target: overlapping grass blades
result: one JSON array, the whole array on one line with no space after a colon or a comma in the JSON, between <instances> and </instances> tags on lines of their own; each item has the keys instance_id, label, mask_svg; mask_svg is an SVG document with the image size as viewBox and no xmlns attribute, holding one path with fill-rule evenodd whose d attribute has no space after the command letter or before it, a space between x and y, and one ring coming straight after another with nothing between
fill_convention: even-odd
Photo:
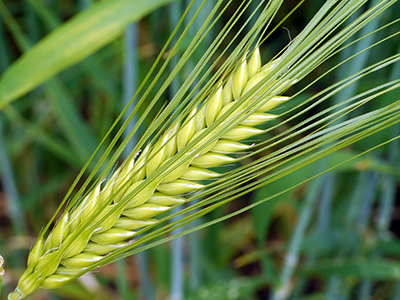
<instances>
[{"instance_id":1,"label":"overlapping grass blades","mask_svg":"<svg viewBox=\"0 0 400 300\"><path fill-rule=\"evenodd\" d=\"M147 1L143 0L127 1L106 1L94 4L79 14L67 23L53 32L34 47L5 72L0 81L0 109L8 103L23 95L59 72L83 59L122 34L124 28L131 22L136 21L144 15L155 8L172 1L166 0L153 0Z\"/></svg>"},{"instance_id":2,"label":"overlapping grass blades","mask_svg":"<svg viewBox=\"0 0 400 300\"><path fill-rule=\"evenodd\" d=\"M282 133L254 146L255 151L246 155L252 156L268 149L272 149L272 153L222 176L221 180L209 184L206 190L195 196L204 200L165 218L161 222L178 215L185 216L179 220L149 232L153 226L149 226L142 230L143 236L127 246L110 254L102 261L91 266L82 273L101 265L108 263L171 239L161 239L141 248L136 248L154 239L248 192L273 181L309 163L399 122L400 102L395 99L390 105L330 127L325 127L329 123L387 92L399 88L399 80L394 80L370 90L335 107L330 107L324 111L286 130ZM194 156L239 124L264 104L285 90L293 83L293 79L300 80L335 53L347 39L390 6L395 1L381 1L342 30L338 28L365 1L327 1L321 9L300 35L296 37L288 48L283 51L273 69L252 88L243 95L221 118L222 123L211 125L206 131L153 173L144 183L133 190L130 196L134 196L167 171L170 166L178 162L184 165L190 155ZM177 93L148 129L132 153L131 157L149 141L153 144L165 132L186 117L191 110L210 95L213 87L227 80L229 74L241 61L244 54L254 42L260 43L259 34L263 32L282 1L271 1L261 12L255 24L238 47L232 50L228 58L214 75L210 75L212 70L202 70L206 62L210 62L231 24L228 23L195 68ZM329 88L325 91L304 101L294 108L282 114L288 116L287 120L270 128L287 123L319 103L327 99L348 85L366 75L398 61L400 55L396 55L372 66ZM158 93L131 133L133 135L147 113L165 90L204 37L219 12L225 8L220 0L178 63L176 69L161 86ZM112 167L126 145L128 139L125 139L99 177L91 186L95 187ZM80 195L87 194L91 190L84 191L96 174L94 171L86 182L67 207L72 208L79 200ZM222 218L183 232L183 234L199 229L253 207L269 199L267 198ZM75 234L76 239L86 226L97 226L106 219L106 215L94 225L92 223L105 207L106 202L96 215L92 216ZM240 105L249 100L253 101L250 109L242 114L231 115ZM200 147L188 155L194 145L203 139L211 131L214 135ZM108 155L128 123L124 123L105 154ZM239 17L247 7L244 3L237 13ZM148 88L153 88L159 77L159 72ZM104 155L94 170L98 171L106 156ZM168 63L174 53L173 47L164 65ZM147 90L137 105L141 105L148 94ZM60 207L65 204L73 190L73 186ZM301 133L310 132L305 138L301 139ZM219 61L219 57L212 63L213 67ZM194 79L198 79L198 83L192 87ZM221 53L230 50L228 45ZM196 96L191 91L200 90ZM198 211L192 212L194 208L202 208ZM50 222L41 235L50 227ZM234 14L232 24L236 20ZM338 110L344 104L348 105ZM291 143L285 145L285 140ZM160 73L166 68L162 67Z\"/></svg>"}]
</instances>

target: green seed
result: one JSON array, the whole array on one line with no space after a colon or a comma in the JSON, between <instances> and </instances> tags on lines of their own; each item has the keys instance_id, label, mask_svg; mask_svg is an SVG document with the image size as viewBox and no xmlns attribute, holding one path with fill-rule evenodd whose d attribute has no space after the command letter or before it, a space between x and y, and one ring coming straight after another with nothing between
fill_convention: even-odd
<instances>
[{"instance_id":1,"label":"green seed","mask_svg":"<svg viewBox=\"0 0 400 300\"><path fill-rule=\"evenodd\" d=\"M144 179L146 175L146 168L142 166L144 165L144 164L147 160L149 156L150 145L147 145L139 157L132 172L133 176L131 181L136 182Z\"/></svg>"},{"instance_id":2,"label":"green seed","mask_svg":"<svg viewBox=\"0 0 400 300\"><path fill-rule=\"evenodd\" d=\"M151 152L150 151L149 157L150 161L146 164L146 176L149 177L163 162L166 157L166 151L165 147L164 147L168 140L168 136L163 137L165 138L159 140L156 144Z\"/></svg>"},{"instance_id":3,"label":"green seed","mask_svg":"<svg viewBox=\"0 0 400 300\"><path fill-rule=\"evenodd\" d=\"M165 194L173 196L182 194L198 190L204 187L203 185L193 182L186 180L178 179L170 183L160 184L157 188L157 190Z\"/></svg>"},{"instance_id":4,"label":"green seed","mask_svg":"<svg viewBox=\"0 0 400 300\"><path fill-rule=\"evenodd\" d=\"M196 131L199 131L205 128L206 116L206 108L204 105L196 114Z\"/></svg>"},{"instance_id":5,"label":"green seed","mask_svg":"<svg viewBox=\"0 0 400 300\"><path fill-rule=\"evenodd\" d=\"M260 52L258 46L254 51L249 61L248 66L248 74L249 78L253 77L255 75L260 71L261 65L261 57Z\"/></svg>"},{"instance_id":6,"label":"green seed","mask_svg":"<svg viewBox=\"0 0 400 300\"><path fill-rule=\"evenodd\" d=\"M153 194L153 196L149 199L148 203L163 206L171 206L181 204L185 202L185 199L181 197L172 196L168 196L168 195L161 193L157 192Z\"/></svg>"},{"instance_id":7,"label":"green seed","mask_svg":"<svg viewBox=\"0 0 400 300\"><path fill-rule=\"evenodd\" d=\"M60 262L62 253L59 251L54 251L56 252L46 254L40 259L35 268L35 271L39 272L40 276L44 278L55 272Z\"/></svg>"},{"instance_id":8,"label":"green seed","mask_svg":"<svg viewBox=\"0 0 400 300\"><path fill-rule=\"evenodd\" d=\"M124 215L130 218L140 220L145 220L150 218L170 209L170 207L157 205L153 204L143 204L142 206L135 208L124 210L123 215Z\"/></svg>"},{"instance_id":9,"label":"green seed","mask_svg":"<svg viewBox=\"0 0 400 300\"><path fill-rule=\"evenodd\" d=\"M122 217L115 223L114 227L116 228L120 228L128 230L134 230L142 228L156 223L158 221L153 219L142 220L138 220L126 217Z\"/></svg>"},{"instance_id":10,"label":"green seed","mask_svg":"<svg viewBox=\"0 0 400 300\"><path fill-rule=\"evenodd\" d=\"M245 151L252 147L251 145L246 145L235 141L220 139L216 144L212 150L213 152L218 153L224 154L228 154L240 151Z\"/></svg>"},{"instance_id":11,"label":"green seed","mask_svg":"<svg viewBox=\"0 0 400 300\"><path fill-rule=\"evenodd\" d=\"M200 156L193 160L192 165L197 167L204 168L211 168L221 166L221 165L231 163L237 161L234 158L221 154L210 152Z\"/></svg>"},{"instance_id":12,"label":"green seed","mask_svg":"<svg viewBox=\"0 0 400 300\"><path fill-rule=\"evenodd\" d=\"M277 116L275 115L256 112L251 115L241 123L241 125L250 126L256 126L262 124L263 124L269 121L277 118Z\"/></svg>"},{"instance_id":13,"label":"green seed","mask_svg":"<svg viewBox=\"0 0 400 300\"><path fill-rule=\"evenodd\" d=\"M214 178L220 176L220 174L209 170L204 168L200 168L192 166L190 166L186 171L180 178L183 179L191 181L197 181L209 179Z\"/></svg>"},{"instance_id":14,"label":"green seed","mask_svg":"<svg viewBox=\"0 0 400 300\"><path fill-rule=\"evenodd\" d=\"M116 203L108 206L97 216L93 222L93 223L97 223L98 222L102 219L105 218L102 222L101 223L100 227L97 228L96 232L99 233L106 231L111 228L112 228L115 223L119 219L121 214L124 207L122 206L119 208L115 208L117 207ZM106 218L105 217L108 213L112 213ZM110 212L114 209L116 209L113 213Z\"/></svg>"},{"instance_id":15,"label":"green seed","mask_svg":"<svg viewBox=\"0 0 400 300\"><path fill-rule=\"evenodd\" d=\"M27 263L28 267L30 265L34 265L44 253L44 242L43 238L39 238L31 250L28 257Z\"/></svg>"},{"instance_id":16,"label":"green seed","mask_svg":"<svg viewBox=\"0 0 400 300\"><path fill-rule=\"evenodd\" d=\"M71 233L65 240L63 244L68 245L64 251L62 257L63 258L68 258L78 254L85 248L92 234L92 230L86 230L80 234L78 238L73 239L73 234ZM72 243L69 245L67 244Z\"/></svg>"},{"instance_id":17,"label":"green seed","mask_svg":"<svg viewBox=\"0 0 400 300\"><path fill-rule=\"evenodd\" d=\"M131 238L136 234L135 232L117 228L112 228L102 233L92 235L91 240L97 243L102 244L114 244L119 243Z\"/></svg>"},{"instance_id":18,"label":"green seed","mask_svg":"<svg viewBox=\"0 0 400 300\"><path fill-rule=\"evenodd\" d=\"M69 221L69 217L68 213L65 213L64 215L59 221L53 230L51 237L52 238L47 240L51 240L51 244L50 248L59 247L61 247L60 246L62 242L68 234L69 230L68 225Z\"/></svg>"},{"instance_id":19,"label":"green seed","mask_svg":"<svg viewBox=\"0 0 400 300\"><path fill-rule=\"evenodd\" d=\"M291 98L289 97L281 96L277 96L270 99L263 105L257 110L261 112L266 112L287 101Z\"/></svg>"},{"instance_id":20,"label":"green seed","mask_svg":"<svg viewBox=\"0 0 400 300\"><path fill-rule=\"evenodd\" d=\"M42 287L48 289L52 289L60 287L65 284L72 279L63 275L52 275L48 277L41 283L41 285Z\"/></svg>"},{"instance_id":21,"label":"green seed","mask_svg":"<svg viewBox=\"0 0 400 300\"><path fill-rule=\"evenodd\" d=\"M178 124L172 128L165 136L166 140L168 140L168 141L165 146L165 157L166 159L171 157L174 153L175 154L177 148L176 143L177 136L176 134L178 127L179 124Z\"/></svg>"},{"instance_id":22,"label":"green seed","mask_svg":"<svg viewBox=\"0 0 400 300\"><path fill-rule=\"evenodd\" d=\"M62 266L60 266L56 271L55 275L62 275L65 277L72 277L81 272L87 269L88 268L69 268Z\"/></svg>"},{"instance_id":23,"label":"green seed","mask_svg":"<svg viewBox=\"0 0 400 300\"><path fill-rule=\"evenodd\" d=\"M84 249L85 252L90 253L97 255L104 255L112 252L120 248L128 245L128 243L108 244L98 244L90 241ZM57 271L59 274L59 269Z\"/></svg>"},{"instance_id":24,"label":"green seed","mask_svg":"<svg viewBox=\"0 0 400 300\"><path fill-rule=\"evenodd\" d=\"M232 85L232 89L233 99L238 100L242 94L242 92L247 82L248 78L247 64L246 59L246 55L242 58L242 62L234 73Z\"/></svg>"},{"instance_id":25,"label":"green seed","mask_svg":"<svg viewBox=\"0 0 400 300\"><path fill-rule=\"evenodd\" d=\"M248 138L253 136L262 134L264 132L263 130L247 126L237 126L237 127L231 130L224 135L223 138L226 139L235 141L244 140Z\"/></svg>"},{"instance_id":26,"label":"green seed","mask_svg":"<svg viewBox=\"0 0 400 300\"><path fill-rule=\"evenodd\" d=\"M203 145L211 139L213 135L213 132L207 134L192 148L196 149L201 146ZM218 141L213 141L215 142L210 143L210 145L206 146L203 150L199 151L199 154L197 155L201 155L208 152L214 147L217 142ZM205 132L206 129L203 129L199 131L193 136L193 140Z\"/></svg>"},{"instance_id":27,"label":"green seed","mask_svg":"<svg viewBox=\"0 0 400 300\"><path fill-rule=\"evenodd\" d=\"M211 126L215 120L218 114L222 107L222 102L223 96L222 87L220 86L217 90L210 98L207 104L206 109L206 122L207 126Z\"/></svg>"},{"instance_id":28,"label":"green seed","mask_svg":"<svg viewBox=\"0 0 400 300\"><path fill-rule=\"evenodd\" d=\"M223 107L229 104L232 100L233 99L232 92L233 76L231 76L227 81L223 89L223 96L222 103Z\"/></svg>"},{"instance_id":29,"label":"green seed","mask_svg":"<svg viewBox=\"0 0 400 300\"><path fill-rule=\"evenodd\" d=\"M135 183L130 186L125 193L123 197L123 199L130 199L126 206L130 208L139 206L146 202L154 192L156 185L157 184L152 183L152 184L145 187L139 192L138 193L137 191L135 196L134 193L143 182L144 184L144 180ZM133 194L134 196L132 197Z\"/></svg>"},{"instance_id":30,"label":"green seed","mask_svg":"<svg viewBox=\"0 0 400 300\"><path fill-rule=\"evenodd\" d=\"M167 170L167 174L161 182L162 183L172 182L173 181L179 178L186 170L189 166L192 160L188 159L185 162L181 163L178 161L172 164ZM181 160L183 161L186 157L190 155L190 153L186 153L182 156ZM166 163L169 161L167 160L164 162Z\"/></svg>"},{"instance_id":31,"label":"green seed","mask_svg":"<svg viewBox=\"0 0 400 300\"><path fill-rule=\"evenodd\" d=\"M194 109L188 117L189 122L188 120L187 124L180 129L177 135L177 147L178 151L181 151L187 144L193 136L196 130L196 119L197 121L195 114L197 113L197 109Z\"/></svg>"},{"instance_id":32,"label":"green seed","mask_svg":"<svg viewBox=\"0 0 400 300\"><path fill-rule=\"evenodd\" d=\"M104 257L91 253L87 253L83 252L71 258L61 260L61 264L66 267L69 268L78 268L87 267L101 260Z\"/></svg>"}]
</instances>

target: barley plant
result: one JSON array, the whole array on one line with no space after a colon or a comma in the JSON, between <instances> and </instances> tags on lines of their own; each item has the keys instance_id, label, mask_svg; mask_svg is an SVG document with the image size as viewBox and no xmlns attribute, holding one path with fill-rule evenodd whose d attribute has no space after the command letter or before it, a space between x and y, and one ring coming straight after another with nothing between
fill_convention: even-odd
<instances>
[{"instance_id":1,"label":"barley plant","mask_svg":"<svg viewBox=\"0 0 400 300\"><path fill-rule=\"evenodd\" d=\"M91 271L135 254L143 255L190 233L191 245L198 245L200 238L196 233L215 228L216 224L234 217L255 215L249 227L246 222L224 229L236 251L249 229L260 247L233 260L239 269L257 262L262 265L264 275L254 276L247 286L240 281L228 283L225 291L214 286L202 287L194 281L190 299L251 299L257 293L268 291L261 299L297 299L317 277L326 292L309 296L319 298L355 292L363 299L387 286L386 295L399 296L400 263L387 257L398 257L399 243L389 232L398 174L400 102L398 98L400 59L398 45L398 20L389 13L399 8L396 0L367 1L361 0L322 1L316 6L299 1L293 5L281 0L255 1L192 0L169 4L169 0L105 1L80 6L82 11L61 25L57 15L39 0L30 0L28 11L33 23L38 18L52 31L34 45L16 18L11 4L0 2L0 13L8 32L23 55L5 68L0 81L0 107L10 126L18 126L65 163L81 170L74 180L57 180L70 183L68 189L59 185L64 197L46 225L41 221L32 229L38 234L29 251L25 269L3 277L17 286L7 296L11 300L33 297L40 288L61 290ZM102 72L101 61L121 47L118 38L125 29L124 39L137 38L129 25L150 13L154 34L168 32L136 89L131 75L124 84L126 105L117 107L116 83L109 74ZM286 245L265 250L263 243L275 210L274 203L293 205L295 193L304 194L296 209L296 220ZM65 76L71 70L73 78L86 76L67 68L80 61L103 93L90 89L88 107L77 108L72 97L84 96L79 92L67 90L55 75ZM2 174L5 190L10 198L10 214L15 232L22 236L28 232L6 150L2 145ZM27 120L29 106L22 99L41 97L43 92L50 99L58 120L39 118L31 122ZM184 271L178 267L184 247L173 243L174 258L170 299L183 299L181 277ZM308 21L292 31L283 26L299 13ZM40 127L58 121L64 141ZM119 288L124 299L130 299L128 283L121 270ZM92 116L97 125L97 138L88 127L80 110ZM152 299L151 280L143 275L144 298ZM358 239L350 234L355 226L364 240L352 248L349 241ZM330 218L340 224L339 239L329 230ZM21 261L25 253L2 253L6 259ZM368 239L368 218L373 218L377 233ZM308 233L318 199L317 227ZM359 171L359 177L347 174L339 177L334 170ZM199 264L194 261L188 276L195 278ZM277 260L271 257L272 251L281 251L287 255ZM169 23L156 12L159 7L169 14ZM275 53L269 49L278 34L280 42ZM144 275L150 262L140 255ZM108 51L89 55L109 44ZM378 185L382 186L379 204L376 197ZM46 116L48 108L36 107ZM199 250L199 246L191 248L191 256ZM4 272L0 255L0 279ZM377 56L367 61L369 52ZM344 198L333 204L333 197ZM314 11L305 13L304 5ZM216 247L218 240L208 241ZM215 247L210 257L219 252ZM0 122L0 143L3 138ZM64 145L71 144L71 152ZM132 47L124 56L131 55Z\"/></svg>"}]
</instances>

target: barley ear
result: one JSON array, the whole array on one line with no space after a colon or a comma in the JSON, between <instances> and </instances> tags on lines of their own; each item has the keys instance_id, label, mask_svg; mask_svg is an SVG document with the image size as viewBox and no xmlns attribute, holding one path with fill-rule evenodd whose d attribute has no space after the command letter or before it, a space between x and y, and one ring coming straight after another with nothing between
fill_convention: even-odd
<instances>
[{"instance_id":1,"label":"barley ear","mask_svg":"<svg viewBox=\"0 0 400 300\"><path fill-rule=\"evenodd\" d=\"M287 97L279 96L263 100L255 97L239 104L234 100L238 100L245 91L260 83L266 75L266 69L261 67L261 59L257 48L247 64L245 57L224 86L220 84L203 104L201 109L194 108L183 121L179 122L161 135L154 145L148 144L141 153L130 159L114 172L106 182L98 184L86 194L82 201L69 211L65 212L45 239L40 238L30 252L27 269L21 278L15 291L8 298L12 300L21 299L39 287L54 288L61 286L103 259L108 254L123 247L128 246L139 230L158 222L155 217L187 201L187 194L200 190L206 187L198 181L213 179L221 175L209 169L239 161L230 155L236 152L245 151L252 147L239 141L261 134L265 131L254 127L278 117L265 112L290 99ZM220 131L224 121L234 117L239 117L247 114L247 118L224 134L220 139L216 138ZM249 103L255 99L263 105L257 111L250 114ZM160 169L157 178L150 181L149 177ZM184 153L180 153L189 143L193 147ZM86 224L92 218L92 223Z\"/></svg>"}]
</instances>

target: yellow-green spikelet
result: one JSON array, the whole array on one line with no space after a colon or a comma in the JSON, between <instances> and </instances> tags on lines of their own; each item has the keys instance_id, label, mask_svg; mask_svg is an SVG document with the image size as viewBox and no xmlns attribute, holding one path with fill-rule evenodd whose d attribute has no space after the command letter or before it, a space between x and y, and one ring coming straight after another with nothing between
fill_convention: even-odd
<instances>
[{"instance_id":1,"label":"yellow-green spikelet","mask_svg":"<svg viewBox=\"0 0 400 300\"><path fill-rule=\"evenodd\" d=\"M283 96L275 97L271 99L238 126L229 131L220 139L203 149L199 154L180 166L173 163L160 181L148 185L118 209L111 214L96 228L89 226L73 241L73 235L98 209L112 198L111 203L95 218L95 222L105 217L122 199L126 199L140 184L163 164L201 134L234 105L234 101L238 99L263 79L276 62L272 62L261 68L260 51L256 49L247 64L245 57L224 86L219 86L207 100L205 107L199 110L195 109L189 114L186 121L163 135L154 146L148 145L136 160L131 160L118 169L103 186L98 186L71 212L64 214L45 241L39 239L29 254L27 269L21 278L15 291L8 296L10 300L21 299L39 287L56 288L66 283L92 264L99 261L107 254L127 245L135 235L136 231L157 222L155 216L185 202L184 194L204 188L198 181L212 178L220 175L208 169L236 161L229 154L247 149L251 146L238 142L264 132L254 127L277 117L266 112L289 99ZM208 135L193 147L195 149L208 140ZM243 105L234 110L232 114L243 113ZM189 157L190 151L183 156ZM147 160L146 166L141 168Z\"/></svg>"}]
</instances>

